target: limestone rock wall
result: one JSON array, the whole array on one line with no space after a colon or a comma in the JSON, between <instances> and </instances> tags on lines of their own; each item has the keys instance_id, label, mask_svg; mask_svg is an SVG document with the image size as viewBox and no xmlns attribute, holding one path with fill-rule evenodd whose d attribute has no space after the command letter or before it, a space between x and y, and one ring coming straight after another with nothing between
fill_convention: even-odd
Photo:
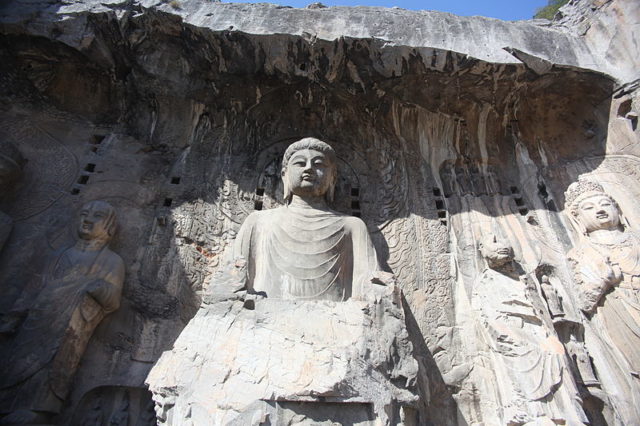
<instances>
[{"instance_id":1,"label":"limestone rock wall","mask_svg":"<svg viewBox=\"0 0 640 426\"><path fill-rule=\"evenodd\" d=\"M589 39L534 22L509 23L485 18L462 18L443 13L365 8L291 9L268 5L238 5L193 1L171 2L84 2L71 3L11 2L0 9L0 137L15 143L28 161L22 179L0 208L14 220L12 233L0 255L1 307L6 313L30 280L38 280L44 255L69 243L74 214L84 201L104 198L117 208L120 228L110 247L125 260L126 276L122 307L102 321L89 343L57 424L153 424L152 403L143 383L151 367L196 312L206 278L215 271L244 218L255 209L273 208L283 202L278 163L287 144L303 136L316 136L334 145L341 163L335 209L361 217L368 225L384 268L396 274L407 302L406 320L421 370L421 419L424 424L471 424L486 421L480 406L500 405L500 397L477 387L491 376L492 366L478 361L486 353L471 306L474 282L482 268L477 249L478 237L490 226L504 231L527 272L549 270L568 310L578 318L566 254L578 236L562 212L566 187L584 173L600 176L635 226L640 226L635 205L640 196L638 172L637 86L619 84L631 81L632 65L613 69L604 50L594 46ZM620 421L618 405L593 399L582 389L588 414L596 423ZM609 2L633 13L632 1ZM607 358L595 343L592 357ZM616 372L607 391L615 395Z\"/></svg>"}]
</instances>

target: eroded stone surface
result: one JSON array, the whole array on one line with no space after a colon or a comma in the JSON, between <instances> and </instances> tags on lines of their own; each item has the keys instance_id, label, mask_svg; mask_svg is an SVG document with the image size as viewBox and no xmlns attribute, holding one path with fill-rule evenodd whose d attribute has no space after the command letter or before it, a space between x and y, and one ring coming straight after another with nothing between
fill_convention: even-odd
<instances>
[{"instance_id":1,"label":"eroded stone surface","mask_svg":"<svg viewBox=\"0 0 640 426\"><path fill-rule=\"evenodd\" d=\"M250 424L289 424L279 419L276 408L304 402L296 412L308 418L295 424L316 424L314 416L331 407L342 407L329 420L340 423L355 415L356 424L399 424L401 410L408 417L415 411L417 399L414 389L418 367L412 356L412 347L406 332L397 289L389 289L389 293L377 301L367 302L352 300L344 302L318 301L291 301L263 298L205 304L182 332L173 349L162 356L147 379L156 401L160 425L187 425L242 424L241 419L253 419Z\"/></svg>"}]
</instances>

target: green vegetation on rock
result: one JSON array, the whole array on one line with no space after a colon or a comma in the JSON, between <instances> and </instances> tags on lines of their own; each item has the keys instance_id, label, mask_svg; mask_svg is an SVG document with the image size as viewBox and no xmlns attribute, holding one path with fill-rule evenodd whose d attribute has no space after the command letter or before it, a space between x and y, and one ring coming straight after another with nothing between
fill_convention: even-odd
<instances>
[{"instance_id":1,"label":"green vegetation on rock","mask_svg":"<svg viewBox=\"0 0 640 426\"><path fill-rule=\"evenodd\" d=\"M548 0L547 6L542 7L537 10L533 18L542 18L552 20L559 8L566 4L570 0Z\"/></svg>"}]
</instances>

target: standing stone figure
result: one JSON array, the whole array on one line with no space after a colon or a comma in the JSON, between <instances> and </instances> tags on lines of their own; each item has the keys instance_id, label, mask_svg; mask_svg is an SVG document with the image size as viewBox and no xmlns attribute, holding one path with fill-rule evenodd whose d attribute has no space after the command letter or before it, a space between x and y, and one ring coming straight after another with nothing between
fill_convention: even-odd
<instances>
[{"instance_id":1,"label":"standing stone figure","mask_svg":"<svg viewBox=\"0 0 640 426\"><path fill-rule=\"evenodd\" d=\"M285 206L276 209L253 212L244 222L236 239L234 258L243 257L248 261L247 291L262 294L271 298L343 301L353 296L361 297L370 274L379 269L375 251L363 221L359 218L345 215L332 210L327 205L327 201L332 201L337 175L336 153L329 145L315 138L305 138L289 146L284 154L282 166Z\"/></svg>"},{"instance_id":2,"label":"standing stone figure","mask_svg":"<svg viewBox=\"0 0 640 426\"><path fill-rule=\"evenodd\" d=\"M72 379L94 330L106 315L119 307L125 271L122 259L107 247L116 230L116 217L114 207L103 201L93 201L84 205L80 211L76 244L55 253L42 275L39 292L29 307L31 294L24 294L16 304L11 314L3 318L3 333L18 331L2 353L2 366L0 372L0 414L5 416L0 420L0 424L17 424L46 423L51 416L59 412L68 392ZM17 327L23 317L22 325Z\"/></svg>"},{"instance_id":3,"label":"standing stone figure","mask_svg":"<svg viewBox=\"0 0 640 426\"><path fill-rule=\"evenodd\" d=\"M616 202L598 183L586 180L580 180L569 186L565 196L567 208L582 234L579 244L569 252L569 259L574 269L580 307L622 356L627 373L637 381L640 373L640 235L625 228L622 214Z\"/></svg>"},{"instance_id":4,"label":"standing stone figure","mask_svg":"<svg viewBox=\"0 0 640 426\"><path fill-rule=\"evenodd\" d=\"M497 414L499 423L504 425L543 424L565 423L573 425L587 422L575 384L566 365L564 348L552 329L548 329L540 318L532 302L535 292L530 288L531 280L515 261L513 251L509 244L493 234L487 234L480 242L479 249L487 264L486 268L480 275L475 284L472 306L480 313L485 339L490 349L496 384L502 412Z\"/></svg>"},{"instance_id":5,"label":"standing stone figure","mask_svg":"<svg viewBox=\"0 0 640 426\"><path fill-rule=\"evenodd\" d=\"M0 198L4 198L3 196L11 191L11 186L17 181L21 174L24 161L22 156L15 146L5 141L0 141ZM8 215L0 211L0 251L8 238L11 231L13 222Z\"/></svg>"}]
</instances>

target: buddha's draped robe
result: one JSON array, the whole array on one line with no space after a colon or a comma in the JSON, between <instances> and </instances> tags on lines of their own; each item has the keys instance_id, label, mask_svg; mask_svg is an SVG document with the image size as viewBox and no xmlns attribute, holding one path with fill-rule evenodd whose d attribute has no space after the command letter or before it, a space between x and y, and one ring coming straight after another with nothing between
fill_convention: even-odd
<instances>
[{"instance_id":1,"label":"buddha's draped robe","mask_svg":"<svg viewBox=\"0 0 640 426\"><path fill-rule=\"evenodd\" d=\"M7 412L19 409L26 409L56 412L67 395L72 378L94 330L104 316L119 307L124 275L124 266L121 258L106 247L93 252L80 254L72 247L55 254L43 274L40 291L28 310L28 314L9 348L9 353L5 353L0 371L0 412ZM88 286L93 284L100 288L95 299L87 293Z\"/></svg>"},{"instance_id":2,"label":"buddha's draped robe","mask_svg":"<svg viewBox=\"0 0 640 426\"><path fill-rule=\"evenodd\" d=\"M344 215L328 209L321 210L299 205L289 205L280 208L252 213L244 222L236 239L234 257L243 256L248 262L248 290L258 293L264 293L268 297L292 299L343 301L351 297L359 297L366 289L367 281L371 273L379 269L375 251L364 223L358 218Z\"/></svg>"},{"instance_id":3,"label":"buddha's draped robe","mask_svg":"<svg viewBox=\"0 0 640 426\"><path fill-rule=\"evenodd\" d=\"M628 365L630 372L636 375L640 374L640 237L635 233L629 232L626 241L620 244L598 244L587 238L577 247L569 253L569 258L573 263L581 307L584 311L593 315L592 319L601 325L615 347L620 351ZM614 287L607 289L595 266L596 262L604 262L607 256L611 264L617 264L621 269L623 276L622 281Z\"/></svg>"}]
</instances>

